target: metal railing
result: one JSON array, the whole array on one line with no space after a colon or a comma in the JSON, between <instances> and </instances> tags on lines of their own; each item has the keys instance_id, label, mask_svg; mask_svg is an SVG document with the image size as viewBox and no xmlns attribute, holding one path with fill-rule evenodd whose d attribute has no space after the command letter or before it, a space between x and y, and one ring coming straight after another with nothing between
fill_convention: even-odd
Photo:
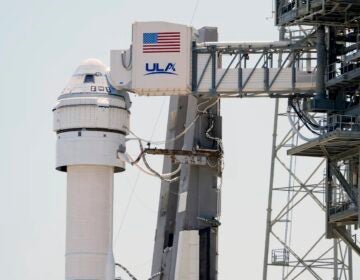
<instances>
[{"instance_id":1,"label":"metal railing","mask_svg":"<svg viewBox=\"0 0 360 280\"><path fill-rule=\"evenodd\" d=\"M280 6L279 7L282 14L286 13L296 8L296 4L295 0L290 1L286 0L284 0L280 2Z\"/></svg>"},{"instance_id":2,"label":"metal railing","mask_svg":"<svg viewBox=\"0 0 360 280\"><path fill-rule=\"evenodd\" d=\"M328 65L327 74L327 80L331 80L342 76L350 72L359 68L360 68L360 63L358 62L347 62L349 63L344 63L338 64L340 63L335 63Z\"/></svg>"},{"instance_id":3,"label":"metal railing","mask_svg":"<svg viewBox=\"0 0 360 280\"><path fill-rule=\"evenodd\" d=\"M332 192L332 201L330 205L330 215L332 215L337 214L356 207L348 195L343 188L338 180L334 178L334 184ZM344 165L340 165L342 166L339 166L339 171L345 176L348 171Z\"/></svg>"},{"instance_id":4,"label":"metal railing","mask_svg":"<svg viewBox=\"0 0 360 280\"><path fill-rule=\"evenodd\" d=\"M281 0L278 5L278 9L281 14L284 14L291 11L302 7L312 3L312 0L302 0L298 1L292 0Z\"/></svg>"},{"instance_id":5,"label":"metal railing","mask_svg":"<svg viewBox=\"0 0 360 280\"><path fill-rule=\"evenodd\" d=\"M342 115L335 114L333 115L328 116L320 121L321 131L322 135L323 134L334 131L360 131L360 116Z\"/></svg>"},{"instance_id":6,"label":"metal railing","mask_svg":"<svg viewBox=\"0 0 360 280\"><path fill-rule=\"evenodd\" d=\"M273 249L272 252L272 258L271 258L273 266L274 265L278 265L285 266L289 265L289 257L290 255L288 250L286 249Z\"/></svg>"},{"instance_id":7,"label":"metal railing","mask_svg":"<svg viewBox=\"0 0 360 280\"><path fill-rule=\"evenodd\" d=\"M348 201L344 201L338 202L332 205L330 209L330 215L335 215L335 214L343 212L350 209L350 208L354 207L353 203L349 200Z\"/></svg>"},{"instance_id":8,"label":"metal railing","mask_svg":"<svg viewBox=\"0 0 360 280\"><path fill-rule=\"evenodd\" d=\"M359 246L360 244L360 240L358 238L357 234L353 234L352 237L353 240L356 245Z\"/></svg>"}]
</instances>

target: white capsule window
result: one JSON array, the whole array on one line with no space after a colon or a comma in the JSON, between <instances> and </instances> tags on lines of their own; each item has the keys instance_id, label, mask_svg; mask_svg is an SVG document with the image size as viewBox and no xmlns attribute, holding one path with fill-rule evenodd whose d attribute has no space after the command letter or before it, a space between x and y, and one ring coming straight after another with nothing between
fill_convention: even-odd
<instances>
[{"instance_id":1,"label":"white capsule window","mask_svg":"<svg viewBox=\"0 0 360 280\"><path fill-rule=\"evenodd\" d=\"M84 83L95 83L94 75L87 74L86 76L85 74Z\"/></svg>"}]
</instances>

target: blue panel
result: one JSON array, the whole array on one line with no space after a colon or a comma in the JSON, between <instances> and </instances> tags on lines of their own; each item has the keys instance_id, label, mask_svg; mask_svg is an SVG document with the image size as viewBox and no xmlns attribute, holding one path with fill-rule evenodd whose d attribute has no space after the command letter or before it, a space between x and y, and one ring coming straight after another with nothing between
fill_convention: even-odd
<instances>
[{"instance_id":1,"label":"blue panel","mask_svg":"<svg viewBox=\"0 0 360 280\"><path fill-rule=\"evenodd\" d=\"M143 44L157 44L158 38L158 34L156 33L143 33Z\"/></svg>"}]
</instances>

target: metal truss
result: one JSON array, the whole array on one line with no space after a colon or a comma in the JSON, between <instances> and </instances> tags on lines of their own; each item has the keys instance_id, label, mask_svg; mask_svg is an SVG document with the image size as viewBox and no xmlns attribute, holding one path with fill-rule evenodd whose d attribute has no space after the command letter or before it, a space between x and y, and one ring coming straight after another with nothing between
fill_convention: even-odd
<instances>
[{"instance_id":1,"label":"metal truss","mask_svg":"<svg viewBox=\"0 0 360 280\"><path fill-rule=\"evenodd\" d=\"M326 209L325 195L326 169L326 159L306 159L287 155L287 150L299 144L298 136L291 128L285 131L278 129L284 127L287 121L279 111L279 105L281 101L277 98L275 105L273 139L267 215L265 248L264 257L263 280L272 279L319 279L352 280L352 250L340 239L326 239L325 225ZM301 130L299 121L296 126ZM303 170L308 171L306 175Z\"/></svg>"},{"instance_id":2,"label":"metal truss","mask_svg":"<svg viewBox=\"0 0 360 280\"><path fill-rule=\"evenodd\" d=\"M275 0L276 8L275 6L276 24L279 25L306 24L311 25L322 24L330 26L356 26L360 17L360 4L358 0Z\"/></svg>"},{"instance_id":3,"label":"metal truss","mask_svg":"<svg viewBox=\"0 0 360 280\"><path fill-rule=\"evenodd\" d=\"M198 44L194 43L192 54L192 90L195 95L204 95L205 93L199 91L207 73L211 73L208 95L218 95L222 97L258 97L287 98L294 95L305 97L309 97L313 96L315 83L310 87L304 87L299 80L306 78L310 81L315 77L315 69L311 67L311 60L316 60L316 39L315 29L301 27L297 31L293 30L284 37L281 42L273 42L273 44L259 43L206 43ZM248 91L247 86L252 79L262 70L261 77L263 81L263 85L261 90L257 92ZM221 87L223 83L229 76L234 75L233 70L237 70L237 87L230 91L224 92ZM292 71L289 79L291 82L289 88L279 89L273 86L284 77L280 76L286 71ZM217 72L218 66L222 64L222 58L229 55L230 61L220 74ZM207 54L207 58L204 68L199 70L198 67L199 55ZM284 56L280 64L276 63L280 57ZM304 77L298 77L300 71ZM309 67L302 67L306 63Z\"/></svg>"}]
</instances>

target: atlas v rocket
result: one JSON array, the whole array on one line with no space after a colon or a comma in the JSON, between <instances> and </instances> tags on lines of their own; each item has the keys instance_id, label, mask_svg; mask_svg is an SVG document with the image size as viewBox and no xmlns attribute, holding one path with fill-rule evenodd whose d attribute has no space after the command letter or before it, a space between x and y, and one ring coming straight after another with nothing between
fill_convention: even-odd
<instances>
[{"instance_id":1,"label":"atlas v rocket","mask_svg":"<svg viewBox=\"0 0 360 280\"><path fill-rule=\"evenodd\" d=\"M67 208L66 231L66 260L65 279L69 280L78 279L92 279L115 280L115 268L113 252L113 189L114 173L124 171L125 163L117 156L125 151L125 138L129 125L129 111L130 103L127 93L118 91L111 86L105 65L95 59L90 59L83 62L77 69L60 96L54 110L54 130L57 134L56 161L56 168L61 171L67 172Z\"/></svg>"}]
</instances>

